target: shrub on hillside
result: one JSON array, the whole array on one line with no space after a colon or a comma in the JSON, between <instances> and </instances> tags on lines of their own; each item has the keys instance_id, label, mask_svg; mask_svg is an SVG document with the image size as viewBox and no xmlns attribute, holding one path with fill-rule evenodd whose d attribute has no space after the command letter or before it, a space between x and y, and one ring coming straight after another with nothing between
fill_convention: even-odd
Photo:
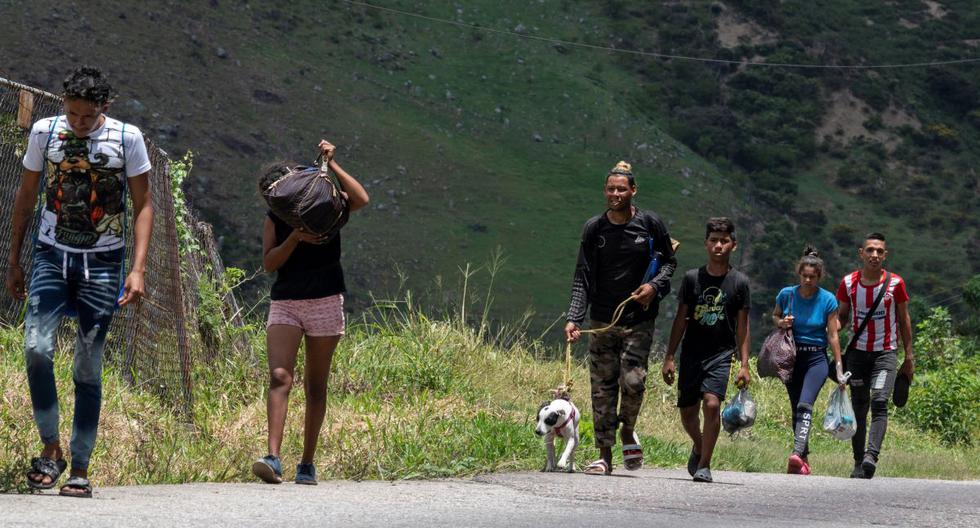
<instances>
[{"instance_id":1,"label":"shrub on hillside","mask_svg":"<svg viewBox=\"0 0 980 528\"><path fill-rule=\"evenodd\" d=\"M958 146L959 142L959 135L953 128L948 125L941 123L934 123L925 127L925 132L934 144L950 148Z\"/></svg>"},{"instance_id":2,"label":"shrub on hillside","mask_svg":"<svg viewBox=\"0 0 980 528\"><path fill-rule=\"evenodd\" d=\"M961 337L954 332L951 316L945 307L936 307L930 316L916 326L918 331L915 342L917 369L920 373L911 391L908 405L900 411L899 415L923 431L935 432L945 444L972 444L973 433L980 427L980 404L976 397L980 390L980 361L965 359Z\"/></svg>"},{"instance_id":3,"label":"shrub on hillside","mask_svg":"<svg viewBox=\"0 0 980 528\"><path fill-rule=\"evenodd\" d=\"M946 445L972 445L973 437L980 427L980 408L976 396L980 390L980 371L976 361L956 363L940 372L931 372L916 378L916 382L912 387L908 404L899 414L921 430L935 432Z\"/></svg>"}]
</instances>

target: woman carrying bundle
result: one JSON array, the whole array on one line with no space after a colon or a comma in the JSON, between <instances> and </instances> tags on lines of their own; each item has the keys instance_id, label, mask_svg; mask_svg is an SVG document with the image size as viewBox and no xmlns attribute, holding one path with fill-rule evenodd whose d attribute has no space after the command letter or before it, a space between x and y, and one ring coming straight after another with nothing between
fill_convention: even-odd
<instances>
[{"instance_id":1,"label":"woman carrying bundle","mask_svg":"<svg viewBox=\"0 0 980 528\"><path fill-rule=\"evenodd\" d=\"M837 324L838 302L832 293L818 286L824 272L824 264L817 252L812 246L807 245L795 269L801 284L783 288L776 297L776 304L772 316L774 324L781 328L792 329L797 353L792 378L786 385L793 414L794 441L793 451L788 460L788 473L806 475L811 474L808 459L808 441L812 423L813 405L828 375L829 369L826 352L829 343L835 361L837 380L842 378L840 349Z\"/></svg>"},{"instance_id":2,"label":"woman carrying bundle","mask_svg":"<svg viewBox=\"0 0 980 528\"><path fill-rule=\"evenodd\" d=\"M334 351L344 331L343 294L346 290L341 262L341 237L338 233L326 239L290 226L270 210L265 219L263 231L263 267L268 272L277 272L276 279L271 289L271 301L267 325L267 342L270 383L267 403L268 423L268 455L257 460L252 467L253 473L267 483L282 483L280 453L288 403L300 343L305 337L306 349L304 384L306 400L303 455L296 471L295 482L299 484L316 484L314 456L321 426L325 416L327 383ZM334 158L337 147L322 139L319 148L331 171L336 175L349 204L349 213L362 208L370 201L367 192L359 182L340 167ZM267 165L260 176L259 189L264 193L277 181L295 170L298 164L281 161Z\"/></svg>"}]
</instances>

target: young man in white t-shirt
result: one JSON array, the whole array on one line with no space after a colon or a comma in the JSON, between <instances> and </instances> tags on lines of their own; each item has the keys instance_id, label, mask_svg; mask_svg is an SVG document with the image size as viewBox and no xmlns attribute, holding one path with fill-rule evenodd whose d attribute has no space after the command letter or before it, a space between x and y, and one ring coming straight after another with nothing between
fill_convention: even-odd
<instances>
[{"instance_id":1,"label":"young man in white t-shirt","mask_svg":"<svg viewBox=\"0 0 980 528\"><path fill-rule=\"evenodd\" d=\"M115 308L138 300L144 293L144 271L153 218L148 178L151 166L140 129L104 115L115 93L100 70L84 66L73 71L64 82L64 115L42 119L33 125L23 162L24 170L13 208L11 249L7 263L6 289L15 299L28 301L25 319L25 355L34 416L44 446L40 456L33 459L27 476L28 486L39 489L53 488L67 467L60 442L58 401L53 366L56 332L63 315L77 315L78 325L74 359L75 408L71 441L71 476L59 492L67 496L92 497L87 468L95 441L101 405L102 356L106 336ZM33 264L28 289L20 262L24 236L35 210L35 203L43 183L44 194L39 213L39 231L33 243ZM123 283L127 221L126 189L132 200L134 250L130 272Z\"/></svg>"},{"instance_id":2,"label":"young man in white t-shirt","mask_svg":"<svg viewBox=\"0 0 980 528\"><path fill-rule=\"evenodd\" d=\"M904 281L899 275L891 272L888 284L884 284L887 273L883 267L887 252L885 238L881 233L869 233L858 252L864 267L843 277L836 295L840 305L838 318L842 328L849 328L852 335L856 333L883 287L884 294L865 328L852 342L846 353L844 370L851 372L850 384L858 431L852 438L852 448L855 464L851 477L871 479L874 475L887 425L887 405L895 385L898 341L900 336L904 350L904 362L897 372L911 382L914 372L911 324L907 305L909 298ZM867 415L870 408L872 418L869 432L867 426ZM866 432L868 437L865 449Z\"/></svg>"}]
</instances>

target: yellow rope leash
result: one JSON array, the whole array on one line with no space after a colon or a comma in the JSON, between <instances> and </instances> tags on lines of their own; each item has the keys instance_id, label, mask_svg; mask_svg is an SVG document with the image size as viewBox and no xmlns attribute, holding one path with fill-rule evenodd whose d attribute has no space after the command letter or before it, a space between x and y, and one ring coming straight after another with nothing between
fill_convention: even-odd
<instances>
[{"instance_id":1,"label":"yellow rope leash","mask_svg":"<svg viewBox=\"0 0 980 528\"><path fill-rule=\"evenodd\" d=\"M556 397L560 397L570 395L574 382L572 378L572 346L571 342L566 342L565 357L566 361L565 370L565 382L556 389ZM599 334L607 332L617 324L623 313L628 303L636 299L637 295L632 295L619 304L613 313L612 321L605 327L593 329L580 330L580 334Z\"/></svg>"},{"instance_id":2,"label":"yellow rope leash","mask_svg":"<svg viewBox=\"0 0 980 528\"><path fill-rule=\"evenodd\" d=\"M566 361L565 370L565 382L556 389L555 394L556 398L566 397L570 395L574 382L572 378L572 347L570 342L566 342L565 357ZM637 295L632 295L619 304L615 310L610 324L605 327L596 329L580 330L581 334L591 333L594 334L600 334L608 331L617 324L623 313L627 304L631 301L637 299ZM680 245L679 241L671 238L671 247L675 254Z\"/></svg>"}]
</instances>

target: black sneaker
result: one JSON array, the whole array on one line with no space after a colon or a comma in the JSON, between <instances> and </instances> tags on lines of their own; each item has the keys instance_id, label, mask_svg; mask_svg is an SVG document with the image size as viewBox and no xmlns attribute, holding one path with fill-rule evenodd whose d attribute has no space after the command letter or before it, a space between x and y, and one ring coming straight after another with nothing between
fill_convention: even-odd
<instances>
[{"instance_id":1,"label":"black sneaker","mask_svg":"<svg viewBox=\"0 0 980 528\"><path fill-rule=\"evenodd\" d=\"M865 473L863 467L861 463L855 463L854 467L851 474L850 473L850 478L862 479L866 478Z\"/></svg>"},{"instance_id":2,"label":"black sneaker","mask_svg":"<svg viewBox=\"0 0 980 528\"><path fill-rule=\"evenodd\" d=\"M864 478L869 479L873 478L876 471L876 463L877 461L874 456L870 454L866 454L863 459L861 466L864 474Z\"/></svg>"},{"instance_id":3,"label":"black sneaker","mask_svg":"<svg viewBox=\"0 0 980 528\"><path fill-rule=\"evenodd\" d=\"M696 453L693 447L690 454L687 465L687 470L689 474L693 477L697 471L698 465L700 461L700 454Z\"/></svg>"}]
</instances>

